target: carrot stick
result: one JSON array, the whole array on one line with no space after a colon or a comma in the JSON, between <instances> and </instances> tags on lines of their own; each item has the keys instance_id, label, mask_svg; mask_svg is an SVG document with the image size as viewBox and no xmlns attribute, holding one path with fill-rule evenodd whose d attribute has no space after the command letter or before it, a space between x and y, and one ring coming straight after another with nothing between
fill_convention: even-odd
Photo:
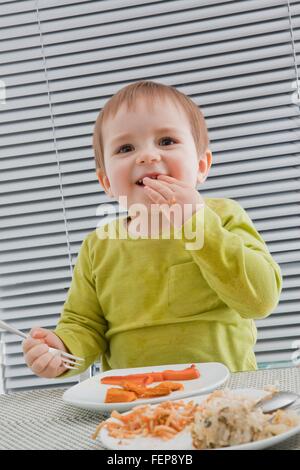
<instances>
[{"instance_id":1,"label":"carrot stick","mask_svg":"<svg viewBox=\"0 0 300 470\"><path fill-rule=\"evenodd\" d=\"M176 380L180 381L185 380L192 380L200 377L200 373L194 364L191 366L183 370L179 371L170 370L166 370L163 372L163 376L164 380Z\"/></svg>"},{"instance_id":2,"label":"carrot stick","mask_svg":"<svg viewBox=\"0 0 300 470\"><path fill-rule=\"evenodd\" d=\"M164 380L163 376L163 372L152 372L148 375L150 375L151 378L152 376L153 382L162 382Z\"/></svg>"},{"instance_id":3,"label":"carrot stick","mask_svg":"<svg viewBox=\"0 0 300 470\"><path fill-rule=\"evenodd\" d=\"M124 381L128 381L133 382L138 385L142 385L145 386L152 383L154 379L150 376L152 375L145 374L141 374L137 375L112 376L108 376L101 379L101 384L119 385L121 386Z\"/></svg>"},{"instance_id":4,"label":"carrot stick","mask_svg":"<svg viewBox=\"0 0 300 470\"><path fill-rule=\"evenodd\" d=\"M193 363L191 366L185 369L181 370L167 370L160 372L155 372L140 374L133 374L121 376L109 376L101 378L101 383L104 384L118 385L122 386L122 382L127 381L133 382L137 384L145 386L154 382L161 382L165 380L178 380L178 381L195 379L200 377L200 373Z\"/></svg>"}]
</instances>

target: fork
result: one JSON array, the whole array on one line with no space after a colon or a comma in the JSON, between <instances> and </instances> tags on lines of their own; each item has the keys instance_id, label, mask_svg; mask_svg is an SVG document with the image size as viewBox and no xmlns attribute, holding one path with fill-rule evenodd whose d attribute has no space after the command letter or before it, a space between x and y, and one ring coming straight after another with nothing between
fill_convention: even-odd
<instances>
[{"instance_id":1,"label":"fork","mask_svg":"<svg viewBox=\"0 0 300 470\"><path fill-rule=\"evenodd\" d=\"M82 362L85 359L70 354L63 351L55 348L49 347L49 352L54 356L59 355L62 359L64 366L68 369L79 369L81 360ZM18 335L26 339L30 337L30 335L28 335L0 320L0 329L3 329L10 332Z\"/></svg>"}]
</instances>

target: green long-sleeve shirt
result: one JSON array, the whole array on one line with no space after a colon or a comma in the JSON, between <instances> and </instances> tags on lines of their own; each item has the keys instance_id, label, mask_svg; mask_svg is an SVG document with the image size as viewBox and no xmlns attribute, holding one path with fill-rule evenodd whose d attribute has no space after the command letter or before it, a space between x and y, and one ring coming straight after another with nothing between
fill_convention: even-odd
<instances>
[{"instance_id":1,"label":"green long-sleeve shirt","mask_svg":"<svg viewBox=\"0 0 300 470\"><path fill-rule=\"evenodd\" d=\"M235 200L220 198L204 198L205 204L182 228L182 239L144 238L137 239L128 235L124 226L118 223L127 217L116 219L89 234L84 240L79 252L70 288L55 332L73 354L86 359L80 373L101 357L103 370L152 365L216 361L224 363L232 371L254 370L257 366L253 348L256 341L256 328L253 320L265 317L273 311L278 303L282 286L281 269L271 256L264 242L244 209ZM186 242L192 243L187 231L183 232L191 222L190 229L203 231L203 246L198 249L186 249ZM109 227L115 229L116 239L97 236ZM75 375L74 371L68 371L63 377Z\"/></svg>"}]
</instances>

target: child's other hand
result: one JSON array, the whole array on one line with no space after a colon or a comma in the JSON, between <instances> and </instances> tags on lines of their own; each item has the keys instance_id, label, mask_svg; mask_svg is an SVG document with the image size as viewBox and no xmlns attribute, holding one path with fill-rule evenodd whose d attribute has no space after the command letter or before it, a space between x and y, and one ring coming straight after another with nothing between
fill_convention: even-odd
<instances>
[{"instance_id":1,"label":"child's other hand","mask_svg":"<svg viewBox=\"0 0 300 470\"><path fill-rule=\"evenodd\" d=\"M53 378L57 377L68 370L63 364L61 358L48 352L49 347L51 347L68 352L64 344L57 335L55 335L52 331L42 328L33 328L30 332L28 338L24 340L22 345L25 361L29 368L38 376L46 378Z\"/></svg>"}]
</instances>

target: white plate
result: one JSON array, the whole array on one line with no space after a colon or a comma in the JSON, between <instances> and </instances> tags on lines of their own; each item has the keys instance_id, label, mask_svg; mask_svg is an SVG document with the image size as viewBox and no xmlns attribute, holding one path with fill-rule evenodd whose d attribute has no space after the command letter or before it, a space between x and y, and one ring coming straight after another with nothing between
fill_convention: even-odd
<instances>
[{"instance_id":1,"label":"white plate","mask_svg":"<svg viewBox=\"0 0 300 470\"><path fill-rule=\"evenodd\" d=\"M75 385L66 391L63 396L64 401L78 407L109 412L113 410L124 411L128 410L138 405L150 403L155 404L166 400L166 396L149 399L141 399L128 403L104 403L107 389L113 387L113 385L106 385L100 383L101 377L116 375L123 375L152 372L155 371L159 372L167 369L180 370L189 367L192 363L184 364L153 366L140 368L120 369L116 369L104 372ZM200 372L200 378L181 382L184 386L184 390L170 393L167 400L179 400L191 396L203 394L213 390L226 382L229 376L229 371L226 366L220 363L195 363ZM158 385L156 382L148 386Z\"/></svg>"},{"instance_id":2,"label":"white plate","mask_svg":"<svg viewBox=\"0 0 300 470\"><path fill-rule=\"evenodd\" d=\"M164 442L162 439L151 437L144 437L140 436L130 439L124 439L122 440L110 437L106 428L102 428L98 437L102 442L103 446L112 450L153 450L157 449L172 450L195 450L192 444L192 439L189 431L185 430L180 433L174 438ZM284 433L270 438L244 444L227 447L221 450L257 450L269 447L279 443L300 432L300 425L299 425ZM248 389L236 389L231 392L253 398L260 398L268 393L262 390ZM192 398L195 403L201 403L208 395L204 395ZM183 400L187 403L190 399ZM113 421L117 421L113 418L109 419Z\"/></svg>"}]
</instances>

